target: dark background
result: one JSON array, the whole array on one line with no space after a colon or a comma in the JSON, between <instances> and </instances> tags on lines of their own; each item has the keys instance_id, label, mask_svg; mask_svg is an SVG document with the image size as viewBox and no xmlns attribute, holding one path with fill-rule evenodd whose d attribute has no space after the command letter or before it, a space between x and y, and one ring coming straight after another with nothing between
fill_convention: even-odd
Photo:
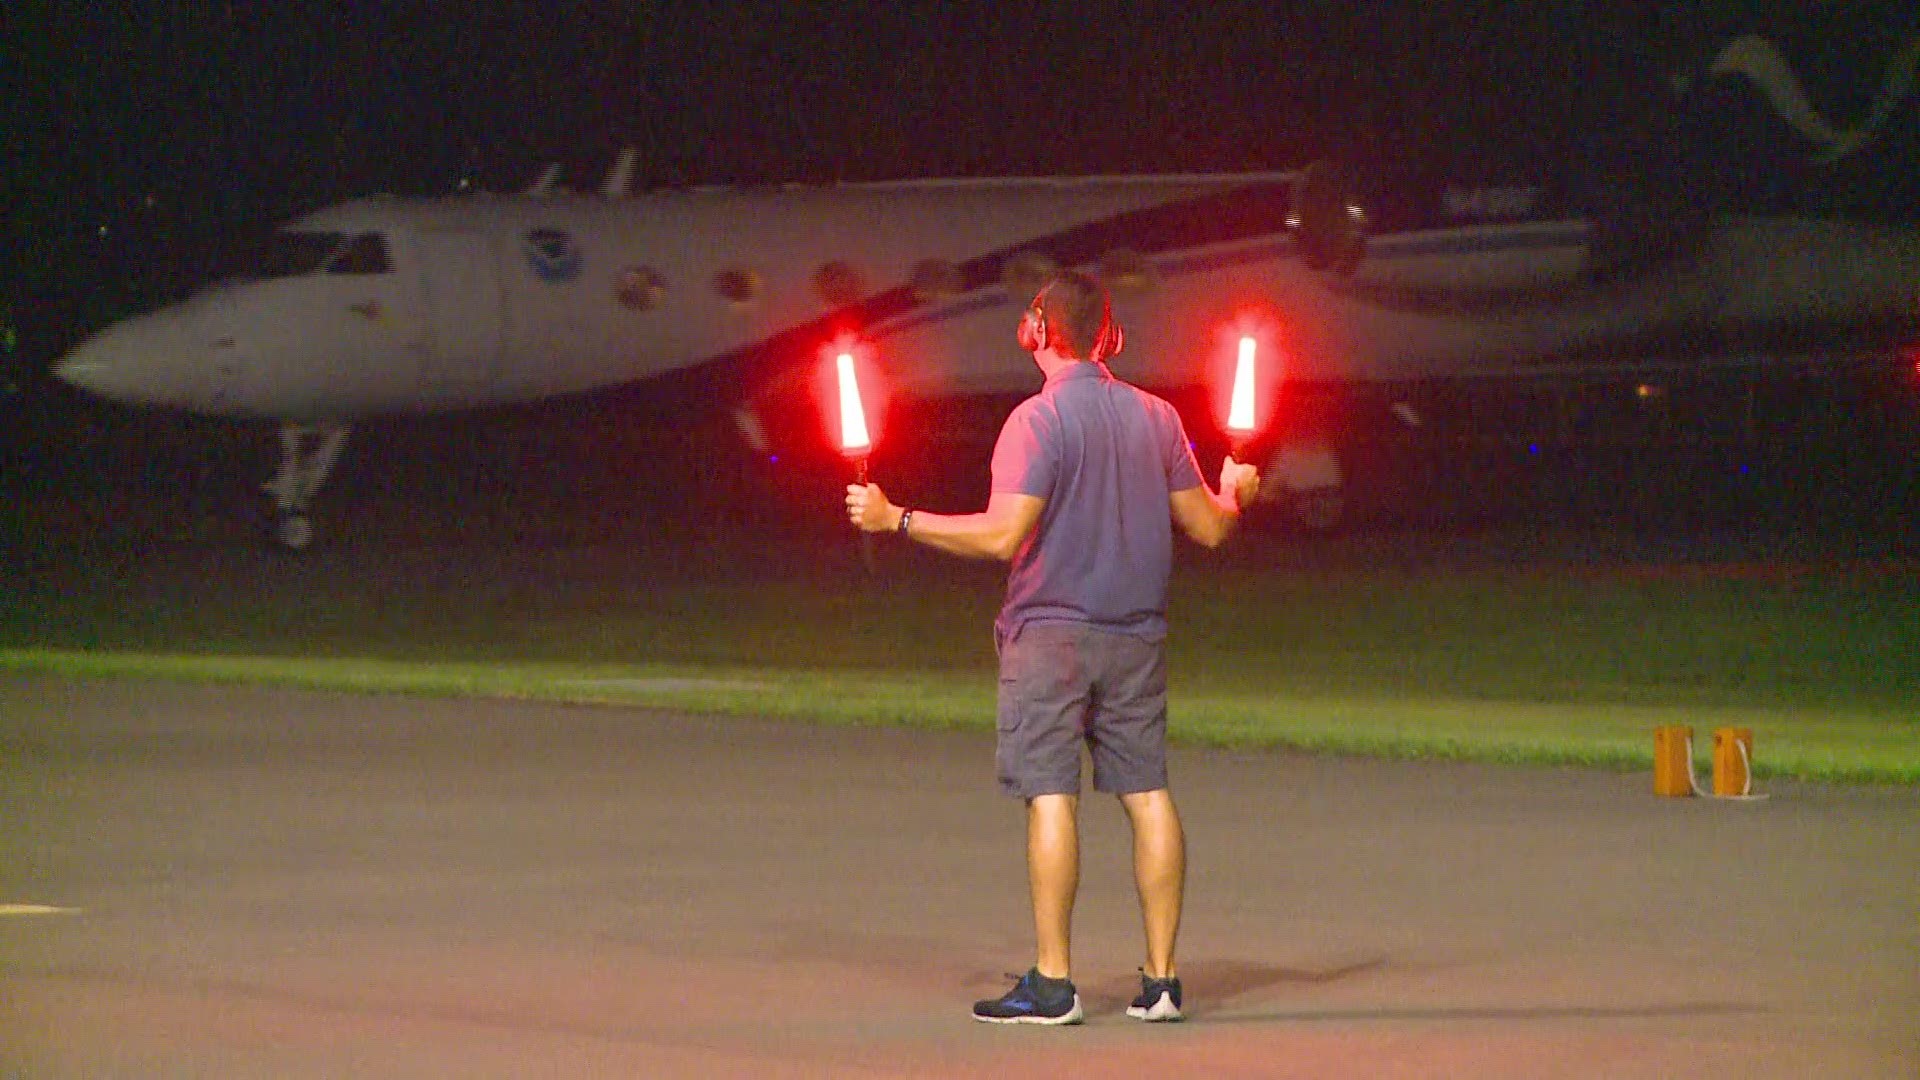
<instances>
[{"instance_id":1,"label":"dark background","mask_svg":"<svg viewBox=\"0 0 1920 1080\"><path fill-rule=\"evenodd\" d=\"M82 332L160 300L210 272L232 238L350 195L518 189L556 160L571 184L591 189L622 146L641 150L635 186L947 176L1285 169L1325 154L1433 168L1583 153L1587 144L1662 123L1681 86L1737 34L1762 32L1783 48L1816 107L1841 127L1859 122L1920 23L1912 3L1571 2L1009 4L961 0L947 3L9 3L0 40L0 145L5 216L0 239L0 478L16 503L64 483L228 502L270 464L271 430L136 415L81 400L43 377L44 367ZM554 416L520 409L516 436L488 418L361 430L331 491L344 503L390 487L402 502L437 484L468 505L504 486L554 486L619 489L623 470L672 452L672 438L643 433L616 396ZM1848 504L1905 507L1913 501L1903 389L1872 390L1878 420L1866 435L1803 430L1748 450L1784 464L1829 446L1850 476L1864 453L1887 459L1851 494L1824 471L1801 483ZM1774 503L1745 458L1722 461L1715 449L1698 469L1735 489L1732 515ZM1541 468L1524 432L1494 448L1517 465L1463 459L1448 470L1483 477ZM1619 484L1604 470L1574 485L1604 508ZM1823 410L1849 417L1852 390L1813 387ZM1505 481L1472 484L1509 502L1538 485ZM1411 465L1387 460L1377 470L1400 478ZM1912 150L1911 130L1888 141Z\"/></svg>"},{"instance_id":2,"label":"dark background","mask_svg":"<svg viewBox=\"0 0 1920 1080\"><path fill-rule=\"evenodd\" d=\"M1361 147L1421 160L1533 152L1642 122L1668 105L1672 87L1738 33L1764 32L1787 52L1816 106L1839 123L1861 117L1892 59L1920 28L1912 4L1523 2L1257 4L759 3L28 3L9 4L3 41L6 229L0 281L12 297L60 289L141 247L280 219L353 194L513 188L556 160L581 187L593 185L619 147L640 148L640 185L961 175L1218 171L1291 167L1319 154Z\"/></svg>"}]
</instances>

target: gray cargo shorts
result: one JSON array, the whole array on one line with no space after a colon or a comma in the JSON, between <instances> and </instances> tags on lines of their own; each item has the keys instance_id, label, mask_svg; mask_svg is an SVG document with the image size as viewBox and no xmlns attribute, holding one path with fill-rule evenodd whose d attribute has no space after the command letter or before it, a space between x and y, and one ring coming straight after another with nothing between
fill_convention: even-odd
<instances>
[{"instance_id":1,"label":"gray cargo shorts","mask_svg":"<svg viewBox=\"0 0 1920 1080\"><path fill-rule=\"evenodd\" d=\"M1093 789L1119 795L1167 787L1165 743L1167 684L1164 642L1067 623L1037 623L1023 626L1011 639L1000 643L996 760L999 782L1006 793L1026 800L1042 794L1078 794L1081 786L1081 746L1087 746L1093 765Z\"/></svg>"}]
</instances>

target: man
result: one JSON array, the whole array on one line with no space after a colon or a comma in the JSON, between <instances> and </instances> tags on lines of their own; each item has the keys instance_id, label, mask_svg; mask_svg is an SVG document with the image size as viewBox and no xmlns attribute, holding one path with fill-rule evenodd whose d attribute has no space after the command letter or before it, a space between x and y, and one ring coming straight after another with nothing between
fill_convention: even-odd
<instances>
[{"instance_id":1,"label":"man","mask_svg":"<svg viewBox=\"0 0 1920 1080\"><path fill-rule=\"evenodd\" d=\"M1173 956L1185 886L1185 836L1166 781L1165 599L1174 522L1193 540L1212 548L1227 539L1258 486L1258 470L1227 457L1217 493L1205 487L1178 415L1167 403L1113 377L1104 362L1121 343L1104 287L1083 273L1060 273L1036 296L1020 327L1019 338L1046 378L1042 390L1012 411L993 450L991 495L984 513L945 516L895 507L877 485L849 485L845 502L851 522L869 532L893 531L954 554L1011 561L1006 597L994 629L1001 673L996 758L1001 787L1026 803L1029 878L1037 944L1035 964L1004 996L975 1004L974 1017L988 1023L1071 1024L1084 1018L1070 969L1070 926L1079 873L1077 814L1083 741L1092 755L1094 789L1118 795L1132 826L1134 868L1147 942L1141 992L1127 1013L1147 1021L1180 1020L1183 1001Z\"/></svg>"}]
</instances>

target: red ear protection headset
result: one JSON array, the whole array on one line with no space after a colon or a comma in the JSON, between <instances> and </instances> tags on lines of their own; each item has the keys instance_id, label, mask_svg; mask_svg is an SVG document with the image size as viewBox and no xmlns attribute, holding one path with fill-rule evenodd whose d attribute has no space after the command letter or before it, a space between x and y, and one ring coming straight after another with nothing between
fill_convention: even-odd
<instances>
[{"instance_id":1,"label":"red ear protection headset","mask_svg":"<svg viewBox=\"0 0 1920 1080\"><path fill-rule=\"evenodd\" d=\"M1044 315L1036 297L1036 301L1024 314L1017 328L1017 339L1021 349L1034 353L1045 347L1047 340L1047 328ZM1124 330L1112 320L1110 310L1103 310L1102 325L1087 359L1092 361L1103 362L1121 351L1124 343Z\"/></svg>"},{"instance_id":2,"label":"red ear protection headset","mask_svg":"<svg viewBox=\"0 0 1920 1080\"><path fill-rule=\"evenodd\" d=\"M1036 352L1045 347L1047 333L1044 316L1037 304L1027 309L1019 323L1017 330L1017 342L1023 350L1029 352Z\"/></svg>"},{"instance_id":3,"label":"red ear protection headset","mask_svg":"<svg viewBox=\"0 0 1920 1080\"><path fill-rule=\"evenodd\" d=\"M1121 352L1124 345L1124 332L1122 327L1112 320L1110 313L1104 316L1101 332L1097 339L1090 359L1102 362Z\"/></svg>"}]
</instances>

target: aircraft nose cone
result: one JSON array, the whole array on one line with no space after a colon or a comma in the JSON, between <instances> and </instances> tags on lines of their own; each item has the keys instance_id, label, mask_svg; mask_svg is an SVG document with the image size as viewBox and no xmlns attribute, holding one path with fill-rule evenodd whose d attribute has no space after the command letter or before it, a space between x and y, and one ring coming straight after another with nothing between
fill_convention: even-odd
<instances>
[{"instance_id":1,"label":"aircraft nose cone","mask_svg":"<svg viewBox=\"0 0 1920 1080\"><path fill-rule=\"evenodd\" d=\"M103 354L97 338L84 343L52 367L52 374L63 381L83 390L108 398L119 398L127 388L124 374L110 357Z\"/></svg>"},{"instance_id":2,"label":"aircraft nose cone","mask_svg":"<svg viewBox=\"0 0 1920 1080\"><path fill-rule=\"evenodd\" d=\"M139 403L150 397L152 388L143 385L142 365L137 361L137 354L121 328L115 327L100 332L84 340L51 368L52 374L68 384L107 399L125 403Z\"/></svg>"},{"instance_id":3,"label":"aircraft nose cone","mask_svg":"<svg viewBox=\"0 0 1920 1080\"><path fill-rule=\"evenodd\" d=\"M92 391L107 372L109 365L101 361L76 358L68 358L55 364L52 369L52 373L61 380L82 389Z\"/></svg>"}]
</instances>

